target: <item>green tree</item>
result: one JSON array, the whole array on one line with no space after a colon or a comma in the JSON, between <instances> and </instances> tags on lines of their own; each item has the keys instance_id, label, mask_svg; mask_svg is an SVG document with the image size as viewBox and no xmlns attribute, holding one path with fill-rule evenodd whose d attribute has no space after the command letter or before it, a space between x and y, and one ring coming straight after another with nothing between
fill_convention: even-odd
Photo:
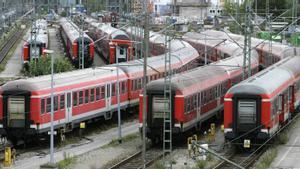
<instances>
[{"instance_id":1,"label":"green tree","mask_svg":"<svg viewBox=\"0 0 300 169\"><path fill-rule=\"evenodd\" d=\"M27 65L24 65L23 70L23 74L30 77L35 76L46 75L51 74L51 57L43 57L34 62L34 60L30 61ZM74 69L73 65L71 64L69 60L63 57L58 57L60 58L55 59L54 66L54 72L57 73L63 72L70 71Z\"/></svg>"}]
</instances>

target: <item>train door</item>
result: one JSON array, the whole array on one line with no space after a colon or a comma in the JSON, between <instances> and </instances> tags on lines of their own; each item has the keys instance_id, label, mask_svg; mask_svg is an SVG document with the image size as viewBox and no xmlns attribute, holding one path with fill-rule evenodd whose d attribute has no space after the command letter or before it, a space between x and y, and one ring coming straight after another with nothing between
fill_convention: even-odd
<instances>
[{"instance_id":1,"label":"train door","mask_svg":"<svg viewBox=\"0 0 300 169\"><path fill-rule=\"evenodd\" d=\"M106 85L105 93L106 101L106 106L107 110L111 110L111 83L110 83Z\"/></svg>"},{"instance_id":2,"label":"train door","mask_svg":"<svg viewBox=\"0 0 300 169\"><path fill-rule=\"evenodd\" d=\"M67 123L71 122L72 118L72 92L67 92L67 94L65 96L65 101L66 99L65 106L66 107L65 110L66 111L65 114L66 123Z\"/></svg>"},{"instance_id":3,"label":"train door","mask_svg":"<svg viewBox=\"0 0 300 169\"><path fill-rule=\"evenodd\" d=\"M8 126L11 127L25 127L25 97L23 96L12 96L8 98L8 109L7 113L8 121Z\"/></svg>"},{"instance_id":4,"label":"train door","mask_svg":"<svg viewBox=\"0 0 300 169\"><path fill-rule=\"evenodd\" d=\"M121 62L127 61L127 49L126 48L121 46L117 46L116 50L117 48L116 52L117 60L118 58L120 63Z\"/></svg>"}]
</instances>

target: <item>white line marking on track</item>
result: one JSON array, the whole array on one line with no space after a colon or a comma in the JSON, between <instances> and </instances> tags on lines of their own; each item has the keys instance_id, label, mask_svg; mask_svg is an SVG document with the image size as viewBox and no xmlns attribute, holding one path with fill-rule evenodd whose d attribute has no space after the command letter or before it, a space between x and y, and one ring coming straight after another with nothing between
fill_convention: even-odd
<instances>
[{"instance_id":1,"label":"white line marking on track","mask_svg":"<svg viewBox=\"0 0 300 169\"><path fill-rule=\"evenodd\" d=\"M281 158L276 165L277 166L279 166L281 162L285 159L288 154L294 146L298 140L299 138L299 136L297 136L292 145L293 146L290 146L288 150Z\"/></svg>"}]
</instances>

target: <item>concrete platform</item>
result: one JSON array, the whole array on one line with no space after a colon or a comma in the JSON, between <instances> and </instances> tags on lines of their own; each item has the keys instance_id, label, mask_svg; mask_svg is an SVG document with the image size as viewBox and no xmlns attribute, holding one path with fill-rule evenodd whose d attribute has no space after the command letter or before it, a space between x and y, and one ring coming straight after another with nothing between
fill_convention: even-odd
<instances>
[{"instance_id":1,"label":"concrete platform","mask_svg":"<svg viewBox=\"0 0 300 169\"><path fill-rule=\"evenodd\" d=\"M291 127L290 125L289 136L289 142L284 145L279 146L277 156L271 164L270 167L272 169L300 169L300 119L299 117Z\"/></svg>"}]
</instances>

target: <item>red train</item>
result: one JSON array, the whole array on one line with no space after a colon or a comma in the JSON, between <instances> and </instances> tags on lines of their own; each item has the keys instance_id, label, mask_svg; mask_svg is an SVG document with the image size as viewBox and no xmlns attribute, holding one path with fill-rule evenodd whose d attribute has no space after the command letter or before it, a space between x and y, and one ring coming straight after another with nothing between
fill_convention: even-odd
<instances>
[{"instance_id":1,"label":"red train","mask_svg":"<svg viewBox=\"0 0 300 169\"><path fill-rule=\"evenodd\" d=\"M120 62L129 61L134 59L133 54L132 42L131 41L128 35L123 31L119 29L112 27L110 24L106 23L101 23L94 19L86 17L84 21L85 23L85 29L88 29L88 34L96 41L95 46L97 51L103 56L106 61L110 64L116 63L116 59L118 55L119 61Z\"/></svg>"},{"instance_id":2,"label":"red train","mask_svg":"<svg viewBox=\"0 0 300 169\"><path fill-rule=\"evenodd\" d=\"M165 53L166 52L165 41L165 36L161 34L156 32L150 31L149 36L149 49L151 56L157 56ZM131 39L135 39L133 40L140 42L142 41L144 37L143 35L144 29L143 29L139 27L132 26L126 28L126 32L130 35ZM136 43L135 46L135 50L137 50L137 52L141 53L141 43ZM177 49L171 46L171 50L175 50Z\"/></svg>"},{"instance_id":3,"label":"red train","mask_svg":"<svg viewBox=\"0 0 300 169\"><path fill-rule=\"evenodd\" d=\"M251 143L256 142L264 141L269 138L280 129L281 126L291 119L291 117L299 107L300 95L300 56L293 56L285 59L250 78L233 87L226 93L224 101L224 116L225 138L227 140L239 143L243 143L245 140L249 140Z\"/></svg>"},{"instance_id":4,"label":"red train","mask_svg":"<svg viewBox=\"0 0 300 169\"><path fill-rule=\"evenodd\" d=\"M84 50L83 48L84 56L84 63L85 67L87 67L93 64L94 54L94 43L92 39L85 33L84 32L84 36L83 40L80 31L80 30L72 21L65 19L67 18L61 18L59 22L60 24L60 33L64 43L66 52L68 57L70 58L73 64L77 67L79 67L79 59L81 58L82 54L82 40L84 43Z\"/></svg>"},{"instance_id":5,"label":"red train","mask_svg":"<svg viewBox=\"0 0 300 169\"><path fill-rule=\"evenodd\" d=\"M288 56L292 56L296 55L297 51L297 49L277 42L272 42L272 50L270 50L269 43L269 41L266 41L261 39L255 38L251 38L251 47L256 49L257 53L258 51L259 57L260 67L265 68L269 67L270 66ZM244 45L244 36L235 34L212 30L208 30L201 33L217 38L226 39L234 43L238 43L242 48Z\"/></svg>"},{"instance_id":6,"label":"red train","mask_svg":"<svg viewBox=\"0 0 300 169\"><path fill-rule=\"evenodd\" d=\"M39 19L35 21L33 27L35 27L35 31L36 36L34 40L30 37L26 40L28 41L24 43L23 48L23 55L22 59L23 63L27 63L31 60L33 59L37 59L43 55L44 53L43 51L48 48L48 40L47 25L47 21L43 19ZM33 54L36 54L36 56L33 56Z\"/></svg>"},{"instance_id":7,"label":"red train","mask_svg":"<svg viewBox=\"0 0 300 169\"><path fill-rule=\"evenodd\" d=\"M171 87L172 99L172 128L173 133L182 133L194 127L199 127L202 122L215 115L217 111L221 110L223 107L223 98L227 90L232 86L242 80L243 51L237 46L229 42L225 42L221 45L232 47L227 50L231 50L232 56L230 57L216 62L172 77ZM164 80L160 79L149 83L146 88L147 92L147 120L146 124L147 130L147 137L151 139L152 141L157 142L162 139L163 130L162 132L164 112ZM256 51L252 51L251 65L252 73L258 72L258 55ZM143 100L143 96L140 94L140 127L142 127Z\"/></svg>"},{"instance_id":8,"label":"red train","mask_svg":"<svg viewBox=\"0 0 300 169\"><path fill-rule=\"evenodd\" d=\"M55 130L60 131L67 131L77 126L80 122L103 116L107 119L111 118L113 112L117 109L116 84L117 78L115 65L110 66L97 69L87 69L57 74L54 77L55 82L54 91L54 118ZM26 140L30 138L36 139L40 136L47 134L50 129L51 92L50 85L50 75L38 77L18 80L8 82L1 87L0 108L0 134L7 137L15 143L21 140ZM142 88L143 71L142 60L136 60L125 63L120 63L119 70L121 108L126 109L137 105L139 100L139 94ZM196 50L186 42L182 42L185 46L179 50L172 52L171 67L174 72L180 72L194 68L197 64L195 62L199 56ZM165 55L154 57L148 59L148 80L150 81L161 78L165 75L164 69Z\"/></svg>"}]
</instances>

